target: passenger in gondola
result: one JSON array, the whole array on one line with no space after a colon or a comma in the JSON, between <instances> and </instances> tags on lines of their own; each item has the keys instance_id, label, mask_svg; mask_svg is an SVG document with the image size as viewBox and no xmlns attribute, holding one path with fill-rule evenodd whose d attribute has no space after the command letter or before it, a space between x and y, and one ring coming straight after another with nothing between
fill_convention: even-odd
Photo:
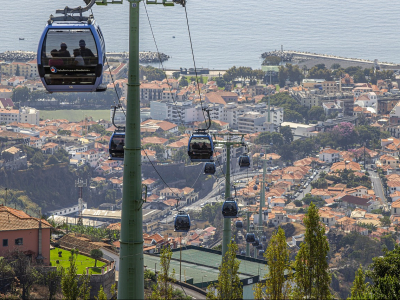
<instances>
[{"instance_id":1,"label":"passenger in gondola","mask_svg":"<svg viewBox=\"0 0 400 300\"><path fill-rule=\"evenodd\" d=\"M66 57L71 57L70 53L67 49L67 47L66 43L62 42L60 45L60 50L58 51L59 53L59 57L68 58Z\"/></svg>"},{"instance_id":2,"label":"passenger in gondola","mask_svg":"<svg viewBox=\"0 0 400 300\"><path fill-rule=\"evenodd\" d=\"M192 147L193 151L195 149L200 149L200 145L196 142L195 141Z\"/></svg>"},{"instance_id":3,"label":"passenger in gondola","mask_svg":"<svg viewBox=\"0 0 400 300\"><path fill-rule=\"evenodd\" d=\"M80 49L74 49L73 52L74 58L74 62L72 63L76 66L83 66L85 65L82 55L81 57Z\"/></svg>"},{"instance_id":4,"label":"passenger in gondola","mask_svg":"<svg viewBox=\"0 0 400 300\"><path fill-rule=\"evenodd\" d=\"M60 58L59 57L59 51L56 49L52 49L50 53L52 57L53 58L49 59L49 65L52 66L60 66L64 64L62 59Z\"/></svg>"},{"instance_id":5,"label":"passenger in gondola","mask_svg":"<svg viewBox=\"0 0 400 300\"><path fill-rule=\"evenodd\" d=\"M85 40L82 39L79 41L80 53L84 60L86 65L92 64L91 63L91 58L95 57L95 56L92 51L88 48L86 48L86 44Z\"/></svg>"},{"instance_id":6,"label":"passenger in gondola","mask_svg":"<svg viewBox=\"0 0 400 300\"><path fill-rule=\"evenodd\" d=\"M120 150L120 151L124 149L124 142L122 139L116 147L116 150Z\"/></svg>"},{"instance_id":7,"label":"passenger in gondola","mask_svg":"<svg viewBox=\"0 0 400 300\"><path fill-rule=\"evenodd\" d=\"M208 147L205 142L203 142L202 147L203 150L207 150L208 148Z\"/></svg>"}]
</instances>

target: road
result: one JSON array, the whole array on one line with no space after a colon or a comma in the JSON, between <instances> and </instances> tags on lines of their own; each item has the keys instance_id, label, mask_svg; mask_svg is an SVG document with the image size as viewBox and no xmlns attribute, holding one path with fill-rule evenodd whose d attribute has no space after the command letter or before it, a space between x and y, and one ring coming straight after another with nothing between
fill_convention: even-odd
<instances>
[{"instance_id":1,"label":"road","mask_svg":"<svg viewBox=\"0 0 400 300\"><path fill-rule=\"evenodd\" d=\"M374 170L369 170L371 180L373 188L374 191L376 196L377 196L382 200L381 203L385 206L387 207L387 199L386 199L382 184L381 180L377 172L373 171Z\"/></svg>"},{"instance_id":2,"label":"road","mask_svg":"<svg viewBox=\"0 0 400 300\"><path fill-rule=\"evenodd\" d=\"M328 172L329 168L329 167L324 168L326 169L321 169L315 170L317 173L315 177L311 180L306 189L302 189L302 187L300 188L300 192L299 196L294 200L302 200L306 194L311 192L311 182L317 180L319 178L321 171ZM307 179L306 181L308 181Z\"/></svg>"}]
</instances>

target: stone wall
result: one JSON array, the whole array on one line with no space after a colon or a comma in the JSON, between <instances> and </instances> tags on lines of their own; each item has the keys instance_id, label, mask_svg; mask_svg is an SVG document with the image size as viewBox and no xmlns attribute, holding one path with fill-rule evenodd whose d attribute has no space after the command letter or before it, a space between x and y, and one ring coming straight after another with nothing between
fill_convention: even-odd
<instances>
[{"instance_id":1,"label":"stone wall","mask_svg":"<svg viewBox=\"0 0 400 300\"><path fill-rule=\"evenodd\" d=\"M95 275L91 275L90 280L91 289L90 294L90 299L94 299L95 295L97 297L99 290L102 285L103 289L107 296L107 300L111 298L111 287L115 282L115 269L113 266L112 269L107 271L103 274Z\"/></svg>"}]
</instances>

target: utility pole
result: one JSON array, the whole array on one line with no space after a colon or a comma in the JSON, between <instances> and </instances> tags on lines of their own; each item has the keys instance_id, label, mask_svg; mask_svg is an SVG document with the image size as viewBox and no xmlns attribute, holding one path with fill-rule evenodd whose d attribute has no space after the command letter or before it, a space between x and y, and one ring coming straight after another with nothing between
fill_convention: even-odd
<instances>
[{"instance_id":1,"label":"utility pole","mask_svg":"<svg viewBox=\"0 0 400 300\"><path fill-rule=\"evenodd\" d=\"M5 188L5 202L4 206L8 205L7 204L7 196L8 188Z\"/></svg>"},{"instance_id":2,"label":"utility pole","mask_svg":"<svg viewBox=\"0 0 400 300\"><path fill-rule=\"evenodd\" d=\"M245 134L213 134L214 140L214 145L221 145L226 147L226 152L227 160L226 164L225 185L225 200L231 197L230 182L230 161L231 147L239 147L243 146L243 140ZM223 227L222 251L222 259L228 250L228 245L231 239L231 218L224 218ZM217 140L217 136L228 136L228 141L223 141ZM232 141L232 137L241 137L240 141Z\"/></svg>"},{"instance_id":3,"label":"utility pole","mask_svg":"<svg viewBox=\"0 0 400 300\"><path fill-rule=\"evenodd\" d=\"M246 232L249 233L250 227L250 215L253 213L249 211L246 212L247 220ZM250 244L246 242L246 256L249 257L250 257Z\"/></svg>"}]
</instances>

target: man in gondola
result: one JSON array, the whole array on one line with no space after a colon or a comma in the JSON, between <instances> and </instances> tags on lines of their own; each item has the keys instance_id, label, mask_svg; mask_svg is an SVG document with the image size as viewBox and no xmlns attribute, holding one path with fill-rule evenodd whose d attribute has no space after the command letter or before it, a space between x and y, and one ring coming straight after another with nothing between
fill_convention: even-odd
<instances>
[{"instance_id":1,"label":"man in gondola","mask_svg":"<svg viewBox=\"0 0 400 300\"><path fill-rule=\"evenodd\" d=\"M192 149L200 149L200 145L196 142L195 141L192 147Z\"/></svg>"},{"instance_id":2,"label":"man in gondola","mask_svg":"<svg viewBox=\"0 0 400 300\"><path fill-rule=\"evenodd\" d=\"M90 64L91 62L91 58L95 57L95 56L92 51L88 48L86 48L86 44L85 40L82 39L79 41L80 53L84 60L86 65Z\"/></svg>"},{"instance_id":3,"label":"man in gondola","mask_svg":"<svg viewBox=\"0 0 400 300\"><path fill-rule=\"evenodd\" d=\"M60 45L60 50L58 50L58 56L62 58L67 58L71 57L70 53L67 49L67 47L66 43L62 42Z\"/></svg>"},{"instance_id":4,"label":"man in gondola","mask_svg":"<svg viewBox=\"0 0 400 300\"><path fill-rule=\"evenodd\" d=\"M117 150L119 150L120 151L124 149L124 143L122 139L117 146L116 149Z\"/></svg>"}]
</instances>

